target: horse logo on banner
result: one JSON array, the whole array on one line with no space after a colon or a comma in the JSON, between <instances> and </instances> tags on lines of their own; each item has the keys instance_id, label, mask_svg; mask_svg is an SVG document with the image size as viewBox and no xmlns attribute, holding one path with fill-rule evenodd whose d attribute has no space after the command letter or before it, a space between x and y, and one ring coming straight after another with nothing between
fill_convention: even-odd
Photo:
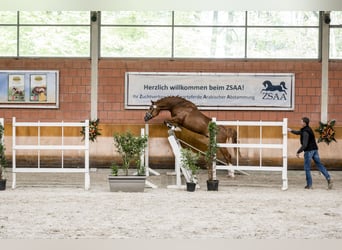
<instances>
[{"instance_id":1,"label":"horse logo on banner","mask_svg":"<svg viewBox=\"0 0 342 250\"><path fill-rule=\"evenodd\" d=\"M279 83L281 84L277 85L273 85L271 81L267 80L266 79L263 83L264 89L262 89L262 93L264 91L271 91L271 92L275 91L284 92L286 94L287 94L286 89L287 91L287 87L285 86L285 82L283 81Z\"/></svg>"}]
</instances>

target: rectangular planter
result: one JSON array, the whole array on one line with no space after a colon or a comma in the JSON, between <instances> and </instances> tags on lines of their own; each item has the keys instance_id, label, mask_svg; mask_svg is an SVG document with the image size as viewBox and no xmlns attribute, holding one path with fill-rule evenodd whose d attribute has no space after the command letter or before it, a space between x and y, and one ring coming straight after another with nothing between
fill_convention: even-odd
<instances>
[{"instance_id":1,"label":"rectangular planter","mask_svg":"<svg viewBox=\"0 0 342 250\"><path fill-rule=\"evenodd\" d=\"M144 192L146 177L147 176L119 176L109 175L108 178L110 190L112 192Z\"/></svg>"}]
</instances>

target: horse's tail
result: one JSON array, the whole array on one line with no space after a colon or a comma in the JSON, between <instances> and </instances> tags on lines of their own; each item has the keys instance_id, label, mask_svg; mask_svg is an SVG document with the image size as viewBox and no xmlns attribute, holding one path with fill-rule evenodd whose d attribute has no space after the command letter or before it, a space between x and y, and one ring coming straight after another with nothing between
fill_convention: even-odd
<instances>
[{"instance_id":1,"label":"horse's tail","mask_svg":"<svg viewBox=\"0 0 342 250\"><path fill-rule=\"evenodd\" d=\"M227 131L227 139L231 138L232 143L237 144L237 132L236 130L232 128L228 128ZM235 156L239 155L240 158L241 156L241 154L239 148L235 147L234 150Z\"/></svg>"}]
</instances>

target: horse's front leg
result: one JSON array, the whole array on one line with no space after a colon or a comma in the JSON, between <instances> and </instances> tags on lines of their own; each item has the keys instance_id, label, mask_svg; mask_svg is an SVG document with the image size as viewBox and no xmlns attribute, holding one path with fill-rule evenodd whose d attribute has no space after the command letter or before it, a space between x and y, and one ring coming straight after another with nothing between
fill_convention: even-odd
<instances>
[{"instance_id":1,"label":"horse's front leg","mask_svg":"<svg viewBox=\"0 0 342 250\"><path fill-rule=\"evenodd\" d=\"M164 120L164 124L170 129L171 129L175 131L181 131L181 130L177 123L171 120Z\"/></svg>"}]
</instances>

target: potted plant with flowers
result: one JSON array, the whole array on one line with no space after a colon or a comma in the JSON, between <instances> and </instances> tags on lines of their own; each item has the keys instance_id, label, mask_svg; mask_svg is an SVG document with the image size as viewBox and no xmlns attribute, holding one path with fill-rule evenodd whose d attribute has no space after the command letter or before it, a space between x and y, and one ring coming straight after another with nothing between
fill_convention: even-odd
<instances>
[{"instance_id":1,"label":"potted plant with flowers","mask_svg":"<svg viewBox=\"0 0 342 250\"><path fill-rule=\"evenodd\" d=\"M212 121L208 123L209 139L209 143L208 148L206 152L205 157L207 164L208 171L207 190L210 191L218 191L218 188L219 180L216 179L215 169L217 156L217 148L218 148L216 140L216 136L218 131L218 127L216 123Z\"/></svg>"},{"instance_id":2,"label":"potted plant with flowers","mask_svg":"<svg viewBox=\"0 0 342 250\"><path fill-rule=\"evenodd\" d=\"M114 144L116 148L116 151L120 154L122 162L122 167L123 175L119 175L119 168L117 164L113 163L112 168L112 173L108 176L110 191L115 192L115 191L132 192L142 192L144 191L146 176L145 171L145 167L142 163L140 157L147 145L147 136L134 136L131 132L127 131L127 132L120 134L114 134ZM135 164L136 168L136 174L130 173L129 171L131 164Z\"/></svg>"},{"instance_id":3,"label":"potted plant with flowers","mask_svg":"<svg viewBox=\"0 0 342 250\"><path fill-rule=\"evenodd\" d=\"M5 170L7 163L5 156L5 146L3 141L4 137L4 128L2 124L0 122L0 190L5 190L6 188L6 181L7 181L5 177Z\"/></svg>"}]
</instances>

